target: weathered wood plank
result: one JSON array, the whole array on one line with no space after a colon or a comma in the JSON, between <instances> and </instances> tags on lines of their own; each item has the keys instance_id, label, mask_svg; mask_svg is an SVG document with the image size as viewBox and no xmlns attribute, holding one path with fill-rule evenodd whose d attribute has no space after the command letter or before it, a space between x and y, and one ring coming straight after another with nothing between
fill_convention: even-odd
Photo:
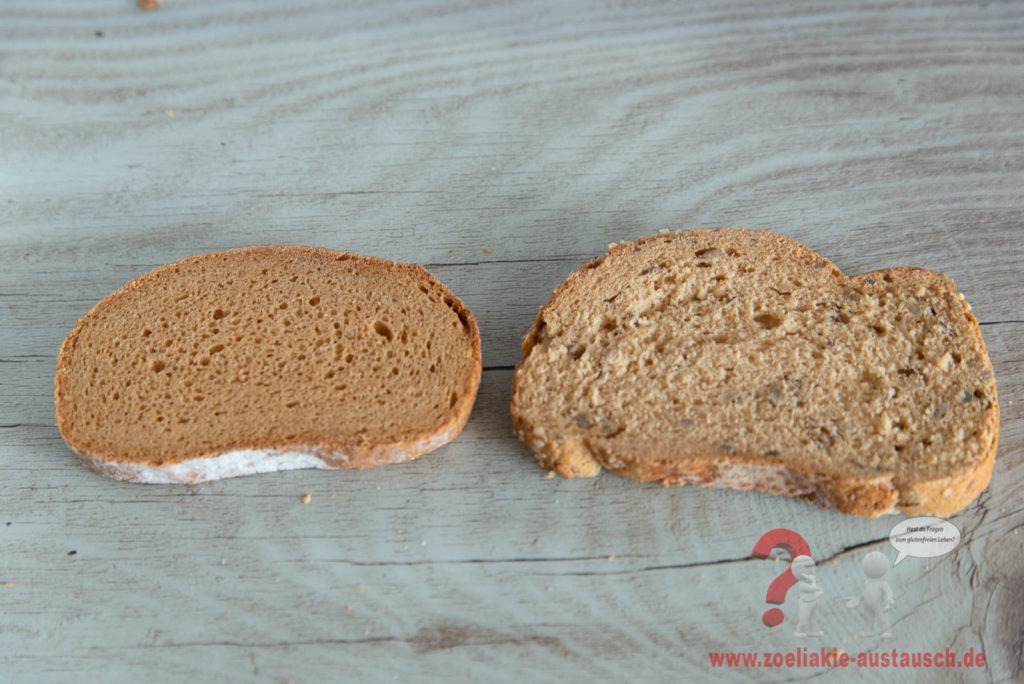
<instances>
[{"instance_id":1,"label":"weathered wood plank","mask_svg":"<svg viewBox=\"0 0 1024 684\"><path fill-rule=\"evenodd\" d=\"M837 647L847 651L983 649L990 663L982 670L885 670L892 681L1018 681L1024 671L1022 540L1024 521L1024 380L1022 266L1024 11L1015 3L615 3L450 3L439 0L353 3L166 0L157 12L139 12L129 0L50 4L11 0L0 5L0 551L0 634L0 679L15 681L610 680L792 681L822 676L820 669L711 669L708 651ZM870 549L893 553L886 536L897 519L860 520L761 494L665 488L605 476L591 481L549 480L511 434L507 397L521 337L555 284L610 243L668 228L722 225L776 229L810 245L850 274L904 263L951 274L974 307L994 363L1002 406L1001 447L992 486L954 521L965 534L961 547L943 559L907 559L887 575L896 597L892 641L866 639L860 618L842 602L864 582L858 561ZM264 242L315 244L425 264L467 302L481 322L486 370L474 416L457 442L408 465L360 472L296 472L187 487L135 486L108 481L79 466L52 425L52 373L58 345L79 316L109 291L154 266L198 252ZM781 628L760 625L767 585L787 565L748 558L759 535L781 525L809 540L825 594L819 608L825 640L796 641L793 599ZM880 671L846 671L834 679L876 681Z\"/></svg>"}]
</instances>

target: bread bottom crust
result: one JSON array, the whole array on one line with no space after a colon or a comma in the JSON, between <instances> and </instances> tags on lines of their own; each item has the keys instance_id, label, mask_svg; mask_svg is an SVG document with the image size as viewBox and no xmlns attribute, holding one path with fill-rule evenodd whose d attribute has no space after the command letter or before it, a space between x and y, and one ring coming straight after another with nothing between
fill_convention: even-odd
<instances>
[{"instance_id":1,"label":"bread bottom crust","mask_svg":"<svg viewBox=\"0 0 1024 684\"><path fill-rule=\"evenodd\" d=\"M436 449L453 440L460 433L464 420L413 443L393 446L361 448L345 448L316 445L291 445L277 449L235 449L213 455L193 458L169 464L137 463L106 460L96 456L76 452L81 461L92 470L111 478L143 484L196 484L209 481L264 473L300 469L353 469L405 462Z\"/></svg>"},{"instance_id":2,"label":"bread bottom crust","mask_svg":"<svg viewBox=\"0 0 1024 684\"><path fill-rule=\"evenodd\" d=\"M670 459L659 464L645 463L626 463L599 446L579 440L569 440L556 446L532 444L522 436L530 433L519 429L520 438L529 443L540 465L567 478L596 476L605 468L620 476L642 481L658 481L667 486L691 485L703 488L751 490L797 498L839 512L872 518L890 514L950 516L966 507L987 487L991 479L998 439L996 432L985 459L970 471L931 480L902 483L890 472L871 479L838 478L806 473L778 464L743 458L722 459L696 454L684 459Z\"/></svg>"}]
</instances>

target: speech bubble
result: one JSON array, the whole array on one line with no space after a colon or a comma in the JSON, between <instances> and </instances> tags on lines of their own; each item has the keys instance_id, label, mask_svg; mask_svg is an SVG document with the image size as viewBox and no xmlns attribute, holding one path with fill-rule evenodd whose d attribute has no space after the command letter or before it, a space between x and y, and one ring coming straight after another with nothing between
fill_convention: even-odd
<instances>
[{"instance_id":1,"label":"speech bubble","mask_svg":"<svg viewBox=\"0 0 1024 684\"><path fill-rule=\"evenodd\" d=\"M909 556L920 558L932 558L951 553L961 542L961 531L948 520L934 517L922 516L904 520L893 527L890 533L890 543L896 548L898 555L894 563L896 565Z\"/></svg>"}]
</instances>

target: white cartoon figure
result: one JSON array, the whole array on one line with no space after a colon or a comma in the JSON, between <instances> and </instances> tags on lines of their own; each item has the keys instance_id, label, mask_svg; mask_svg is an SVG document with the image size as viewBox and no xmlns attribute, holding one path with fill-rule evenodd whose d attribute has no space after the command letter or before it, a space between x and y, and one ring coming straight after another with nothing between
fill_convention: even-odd
<instances>
[{"instance_id":1,"label":"white cartoon figure","mask_svg":"<svg viewBox=\"0 0 1024 684\"><path fill-rule=\"evenodd\" d=\"M875 551L866 555L862 562L862 567L867 578L862 593L857 596L847 598L846 603L847 607L853 608L861 604L866 607L868 628L864 635L869 636L879 635L883 639L892 637L889 618L887 612L894 602L893 594L889 585L883 578L890 567L890 563L887 557L881 552Z\"/></svg>"},{"instance_id":2,"label":"white cartoon figure","mask_svg":"<svg viewBox=\"0 0 1024 684\"><path fill-rule=\"evenodd\" d=\"M795 637L801 638L813 636L822 636L823 632L818 629L815 611L818 601L823 593L815 578L815 563L810 556L802 555L794 558L791 564L791 571L799 583L799 614L798 623L794 633Z\"/></svg>"}]
</instances>

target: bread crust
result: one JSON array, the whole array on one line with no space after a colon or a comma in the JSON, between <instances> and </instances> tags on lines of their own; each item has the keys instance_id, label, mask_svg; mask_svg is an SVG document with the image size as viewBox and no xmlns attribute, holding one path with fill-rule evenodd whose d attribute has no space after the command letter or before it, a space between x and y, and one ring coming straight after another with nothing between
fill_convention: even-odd
<instances>
[{"instance_id":1,"label":"bread crust","mask_svg":"<svg viewBox=\"0 0 1024 684\"><path fill-rule=\"evenodd\" d=\"M733 228L665 233L611 246L608 253L586 263L556 287L549 302L543 306L522 343L522 358L513 377L511 416L517 436L532 450L540 465L564 477L594 477L604 468L631 479L676 485L753 490L799 498L844 513L868 517L901 512L908 515L951 515L971 503L990 482L998 440L999 404L994 382L991 378L991 408L985 412L980 434L988 436L988 445L977 460L965 467L956 467L938 476L919 479L888 471L868 478L825 472L793 462L782 464L774 459L751 453L718 454L704 449L690 452L664 440L638 438L630 444L618 439L613 449L608 441L583 432L552 435L542 423L530 418L519 402L523 380L523 367L541 339L549 316L584 285L585 273L598 268L611 256L631 250L639 253L652 243L674 240L683 233L698 240L728 235L764 245L766 253L776 250L789 254L848 283L899 282L908 287L925 286L953 294L961 301L971 341L991 374L991 367L977 321L950 278L938 273L915 267L888 268L850 277L808 247L776 233Z\"/></svg>"},{"instance_id":2,"label":"bread crust","mask_svg":"<svg viewBox=\"0 0 1024 684\"><path fill-rule=\"evenodd\" d=\"M191 484L214 479L297 468L363 468L408 461L448 443L460 433L468 421L477 393L482 372L482 360L479 329L475 317L464 303L421 266L322 248L290 245L259 245L194 256L159 267L130 281L95 305L76 325L64 341L58 356L54 388L55 411L57 426L68 445L86 466L99 473L122 480L151 483L176 482ZM404 273L442 294L445 302L458 316L468 333L471 356L469 367L463 378L463 387L445 420L429 430L389 443L341 442L329 439L303 440L258 439L250 435L239 435L216 448L194 453L184 451L156 459L144 455L92 448L82 442L72 424L76 407L65 392L71 375L78 371L70 365L75 348L84 329L106 312L130 300L147 284L172 275L178 269L198 264L214 256L244 260L260 254L271 254L287 258L355 259L391 274Z\"/></svg>"}]
</instances>

